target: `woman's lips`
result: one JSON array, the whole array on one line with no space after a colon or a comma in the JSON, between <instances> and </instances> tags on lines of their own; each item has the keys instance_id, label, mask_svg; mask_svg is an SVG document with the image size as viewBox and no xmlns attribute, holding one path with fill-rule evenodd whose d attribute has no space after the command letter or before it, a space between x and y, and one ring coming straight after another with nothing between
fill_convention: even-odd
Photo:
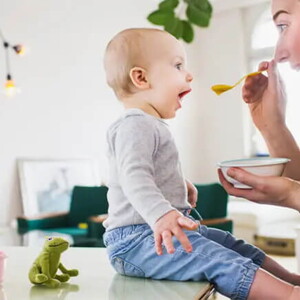
<instances>
[{"instance_id":1,"label":"woman's lips","mask_svg":"<svg viewBox=\"0 0 300 300\"><path fill-rule=\"evenodd\" d=\"M300 64L296 64L292 66L292 70L293 69L297 71L300 71Z\"/></svg>"}]
</instances>

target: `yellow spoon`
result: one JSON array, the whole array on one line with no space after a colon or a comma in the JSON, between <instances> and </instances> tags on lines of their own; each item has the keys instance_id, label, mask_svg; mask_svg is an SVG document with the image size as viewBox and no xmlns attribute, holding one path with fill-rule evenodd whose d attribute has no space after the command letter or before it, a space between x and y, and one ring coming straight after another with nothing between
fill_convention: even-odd
<instances>
[{"instance_id":1,"label":"yellow spoon","mask_svg":"<svg viewBox=\"0 0 300 300\"><path fill-rule=\"evenodd\" d=\"M235 87L239 84L246 78L250 76L254 76L259 74L263 72L264 71L257 71L248 74L242 77L238 82L233 85L230 85L220 84L212 86L211 89L218 95L219 95Z\"/></svg>"}]
</instances>

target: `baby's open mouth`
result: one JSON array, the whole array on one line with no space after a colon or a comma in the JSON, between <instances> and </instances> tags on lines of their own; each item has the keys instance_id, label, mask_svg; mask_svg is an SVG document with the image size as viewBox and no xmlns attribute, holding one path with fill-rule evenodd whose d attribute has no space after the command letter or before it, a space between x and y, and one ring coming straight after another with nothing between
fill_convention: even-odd
<instances>
[{"instance_id":1,"label":"baby's open mouth","mask_svg":"<svg viewBox=\"0 0 300 300\"><path fill-rule=\"evenodd\" d=\"M178 94L180 95L178 95L180 99L181 99L190 92L191 92L191 89L184 91L180 93Z\"/></svg>"}]
</instances>

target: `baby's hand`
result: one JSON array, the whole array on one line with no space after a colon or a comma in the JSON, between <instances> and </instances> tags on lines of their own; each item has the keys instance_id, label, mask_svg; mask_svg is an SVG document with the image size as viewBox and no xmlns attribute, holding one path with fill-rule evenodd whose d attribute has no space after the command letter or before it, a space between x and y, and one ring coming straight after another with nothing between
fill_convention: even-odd
<instances>
[{"instance_id":1,"label":"baby's hand","mask_svg":"<svg viewBox=\"0 0 300 300\"><path fill-rule=\"evenodd\" d=\"M194 209L196 207L197 203L198 195L198 191L196 187L190 182L187 179L186 181L188 196L188 201Z\"/></svg>"},{"instance_id":2,"label":"baby's hand","mask_svg":"<svg viewBox=\"0 0 300 300\"><path fill-rule=\"evenodd\" d=\"M182 229L195 230L198 226L198 224L194 222L190 219L184 216L176 210L172 210L163 216L155 223L154 230L154 235L156 252L159 256L163 254L162 246L162 242L166 248L168 254L172 254L175 250L172 240L172 236L175 236L179 241L187 252L192 252L192 246L186 235Z\"/></svg>"}]
</instances>

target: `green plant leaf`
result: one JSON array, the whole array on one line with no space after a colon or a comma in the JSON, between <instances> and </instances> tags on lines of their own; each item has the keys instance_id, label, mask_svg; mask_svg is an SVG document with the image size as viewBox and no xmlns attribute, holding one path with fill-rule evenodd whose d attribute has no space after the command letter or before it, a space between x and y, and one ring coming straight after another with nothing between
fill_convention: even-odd
<instances>
[{"instance_id":1,"label":"green plant leaf","mask_svg":"<svg viewBox=\"0 0 300 300\"><path fill-rule=\"evenodd\" d=\"M166 0L162 1L159 5L159 9L161 10L166 9L173 9L177 7L179 3L179 0Z\"/></svg>"},{"instance_id":2,"label":"green plant leaf","mask_svg":"<svg viewBox=\"0 0 300 300\"><path fill-rule=\"evenodd\" d=\"M174 19L169 19L167 23L165 24L164 29L178 39L182 37L183 30L183 26L181 20L176 17L172 18Z\"/></svg>"},{"instance_id":3,"label":"green plant leaf","mask_svg":"<svg viewBox=\"0 0 300 300\"><path fill-rule=\"evenodd\" d=\"M208 27L211 18L211 14L209 11L205 11L201 10L197 7L194 4L190 3L187 8L186 13L188 20L192 23L201 27Z\"/></svg>"},{"instance_id":4,"label":"green plant leaf","mask_svg":"<svg viewBox=\"0 0 300 300\"><path fill-rule=\"evenodd\" d=\"M169 20L174 18L174 12L173 10L169 10L166 9L162 10L157 10L149 14L147 18L150 22L156 25L165 25Z\"/></svg>"},{"instance_id":5,"label":"green plant leaf","mask_svg":"<svg viewBox=\"0 0 300 300\"><path fill-rule=\"evenodd\" d=\"M188 0L188 3L193 5L202 11L204 11L210 14L211 16L212 12L212 7L209 1L207 0Z\"/></svg>"},{"instance_id":6,"label":"green plant leaf","mask_svg":"<svg viewBox=\"0 0 300 300\"><path fill-rule=\"evenodd\" d=\"M209 12L211 16L213 12L213 8L210 2L208 1L207 0L208 9L208 13Z\"/></svg>"},{"instance_id":7,"label":"green plant leaf","mask_svg":"<svg viewBox=\"0 0 300 300\"><path fill-rule=\"evenodd\" d=\"M148 21L156 25L164 26L165 30L177 38L182 38L185 42L190 43L194 40L194 31L193 24L202 27L208 27L212 16L213 8L209 0L161 0L156 11L154 11L147 16ZM180 20L176 15L174 9L179 5L180 1L186 3L187 7L186 12L187 20Z\"/></svg>"},{"instance_id":8,"label":"green plant leaf","mask_svg":"<svg viewBox=\"0 0 300 300\"><path fill-rule=\"evenodd\" d=\"M182 36L182 38L185 42L190 43L193 41L194 37L194 31L191 24L187 21L183 20L181 21L183 29Z\"/></svg>"}]
</instances>

